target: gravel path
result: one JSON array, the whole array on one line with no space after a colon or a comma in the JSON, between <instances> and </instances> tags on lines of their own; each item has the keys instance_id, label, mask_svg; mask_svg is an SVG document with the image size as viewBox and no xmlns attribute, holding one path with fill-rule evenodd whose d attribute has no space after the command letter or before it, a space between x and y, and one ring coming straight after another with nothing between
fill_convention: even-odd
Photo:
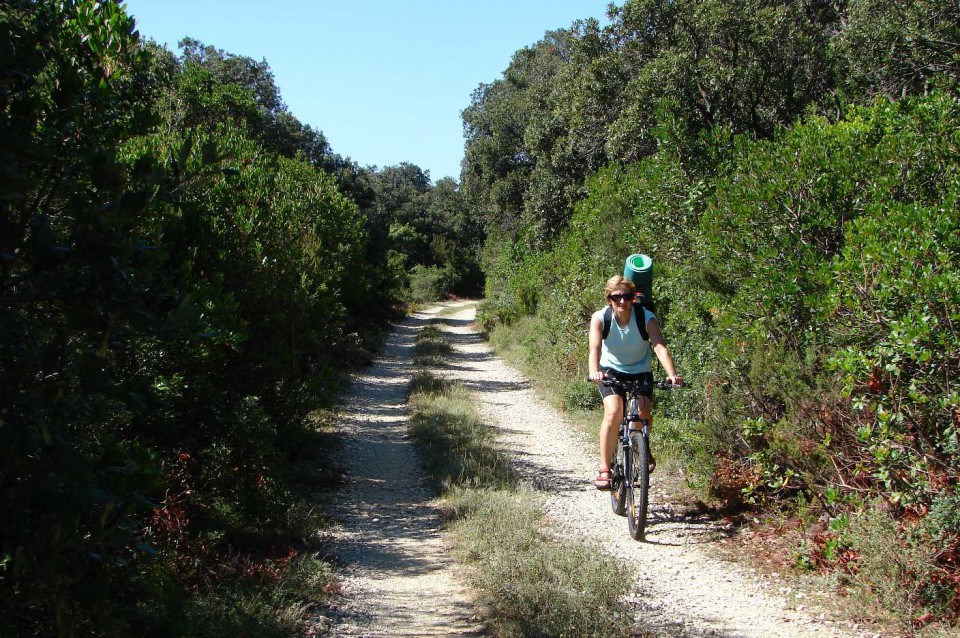
<instances>
[{"instance_id":1,"label":"gravel path","mask_svg":"<svg viewBox=\"0 0 960 638\"><path fill-rule=\"evenodd\" d=\"M832 621L826 612L809 613L811 602L802 595L785 596L787 586L717 558L710 545L723 534L710 520L681 517L676 505L665 504L665 483L672 480L661 473L651 475L651 516L644 544L630 539L624 518L612 514L608 493L596 491L591 482L598 466L596 442L573 428L564 418L537 396L523 376L496 357L472 326L474 307L468 307L444 320L449 340L456 349L450 374L473 392L484 422L500 427L500 442L520 471L535 487L546 492L545 510L562 535L589 539L610 553L642 567L634 597L640 615L655 635L676 637L797 638L851 637L862 635L845 624Z\"/></svg>"},{"instance_id":2,"label":"gravel path","mask_svg":"<svg viewBox=\"0 0 960 638\"><path fill-rule=\"evenodd\" d=\"M572 428L560 415L537 397L523 376L495 356L473 327L474 304L450 304L438 321L455 350L449 365L437 372L460 381L475 394L476 404L485 421L500 428L502 445L523 475L544 494L545 510L560 535L587 538L603 549L643 568L631 597L642 620L656 636L742 638L853 638L865 635L811 607L811 602L778 582L719 559L710 545L722 535L710 520L685 518L666 499L665 483L679 478L653 474L650 522L645 544L630 539L624 518L612 514L607 493L597 491L590 482L596 471L596 443ZM406 438L405 400L416 332L443 308L439 307L414 315L398 325L376 365L359 378L344 423L347 446L344 454L354 480L341 496L335 514L342 526L332 539L335 554L348 565L343 607L335 617L332 631L335 636L471 636L483 635L455 565L449 560L440 531L439 511L418 475L415 452Z\"/></svg>"},{"instance_id":3,"label":"gravel path","mask_svg":"<svg viewBox=\"0 0 960 638\"><path fill-rule=\"evenodd\" d=\"M470 596L457 577L457 566L450 558L442 536L440 510L421 477L415 451L407 436L406 404L409 380L412 374L413 345L418 332L440 308L430 310L412 315L397 325L380 352L376 363L355 378L340 425L345 443L341 463L349 470L349 481L332 506L331 516L340 523L328 540L331 553L345 564L342 604L331 619L333 636L481 636L483 629L475 615Z\"/></svg>"}]
</instances>

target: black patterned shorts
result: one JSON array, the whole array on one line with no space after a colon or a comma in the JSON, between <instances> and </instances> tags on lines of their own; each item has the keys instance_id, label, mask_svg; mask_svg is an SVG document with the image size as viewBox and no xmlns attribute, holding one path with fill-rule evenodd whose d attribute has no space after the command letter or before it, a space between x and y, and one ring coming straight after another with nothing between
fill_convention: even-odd
<instances>
[{"instance_id":1,"label":"black patterned shorts","mask_svg":"<svg viewBox=\"0 0 960 638\"><path fill-rule=\"evenodd\" d=\"M601 371L605 373L607 377L619 379L626 381L641 380L645 382L640 394L652 399L653 389L653 376L652 372L648 372L636 374L629 374L606 368L601 367ZM615 394L621 395L625 402L626 398L625 393L622 389L606 386L601 383L598 387L602 398Z\"/></svg>"}]
</instances>

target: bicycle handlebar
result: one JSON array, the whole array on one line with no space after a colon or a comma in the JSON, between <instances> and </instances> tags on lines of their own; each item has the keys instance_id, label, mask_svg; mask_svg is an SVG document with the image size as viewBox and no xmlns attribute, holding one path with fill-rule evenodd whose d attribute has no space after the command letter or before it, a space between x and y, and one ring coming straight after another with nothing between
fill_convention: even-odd
<instances>
[{"instance_id":1,"label":"bicycle handlebar","mask_svg":"<svg viewBox=\"0 0 960 638\"><path fill-rule=\"evenodd\" d=\"M656 388L664 390L670 390L682 388L686 386L687 384L685 380L680 381L679 383L673 384L670 383L665 380L662 380L656 383Z\"/></svg>"},{"instance_id":2,"label":"bicycle handlebar","mask_svg":"<svg viewBox=\"0 0 960 638\"><path fill-rule=\"evenodd\" d=\"M635 389L644 385L644 382L637 380L626 380L613 377L605 377L600 381L604 386L611 387L620 387L626 390ZM654 384L655 388L661 390L672 390L682 388L687 385L686 381L676 384L672 384L663 379ZM587 376L586 381L593 382Z\"/></svg>"}]
</instances>

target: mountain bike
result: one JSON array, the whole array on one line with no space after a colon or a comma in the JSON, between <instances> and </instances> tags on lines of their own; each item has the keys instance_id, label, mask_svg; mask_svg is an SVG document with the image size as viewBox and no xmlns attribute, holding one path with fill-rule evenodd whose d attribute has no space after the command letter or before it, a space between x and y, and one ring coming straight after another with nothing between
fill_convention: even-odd
<instances>
[{"instance_id":1,"label":"mountain bike","mask_svg":"<svg viewBox=\"0 0 960 638\"><path fill-rule=\"evenodd\" d=\"M620 425L618 442L615 448L610 467L611 489L610 494L612 510L618 515L626 515L631 538L641 541L645 538L649 496L650 476L649 468L650 456L649 438L650 428L649 420L639 417L639 398L645 388L643 380L625 380L608 377L601 382L606 386L625 391L627 398L624 407L624 414ZM682 387L662 381L655 385L656 389L664 390Z\"/></svg>"}]
</instances>

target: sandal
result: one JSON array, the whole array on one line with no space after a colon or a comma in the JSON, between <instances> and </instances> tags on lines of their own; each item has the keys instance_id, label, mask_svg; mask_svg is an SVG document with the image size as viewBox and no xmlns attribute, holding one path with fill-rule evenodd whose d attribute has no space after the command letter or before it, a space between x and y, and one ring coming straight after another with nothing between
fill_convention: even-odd
<instances>
[{"instance_id":1,"label":"sandal","mask_svg":"<svg viewBox=\"0 0 960 638\"><path fill-rule=\"evenodd\" d=\"M600 470L594 481L594 485L599 490L611 490L611 472L608 470Z\"/></svg>"}]
</instances>

